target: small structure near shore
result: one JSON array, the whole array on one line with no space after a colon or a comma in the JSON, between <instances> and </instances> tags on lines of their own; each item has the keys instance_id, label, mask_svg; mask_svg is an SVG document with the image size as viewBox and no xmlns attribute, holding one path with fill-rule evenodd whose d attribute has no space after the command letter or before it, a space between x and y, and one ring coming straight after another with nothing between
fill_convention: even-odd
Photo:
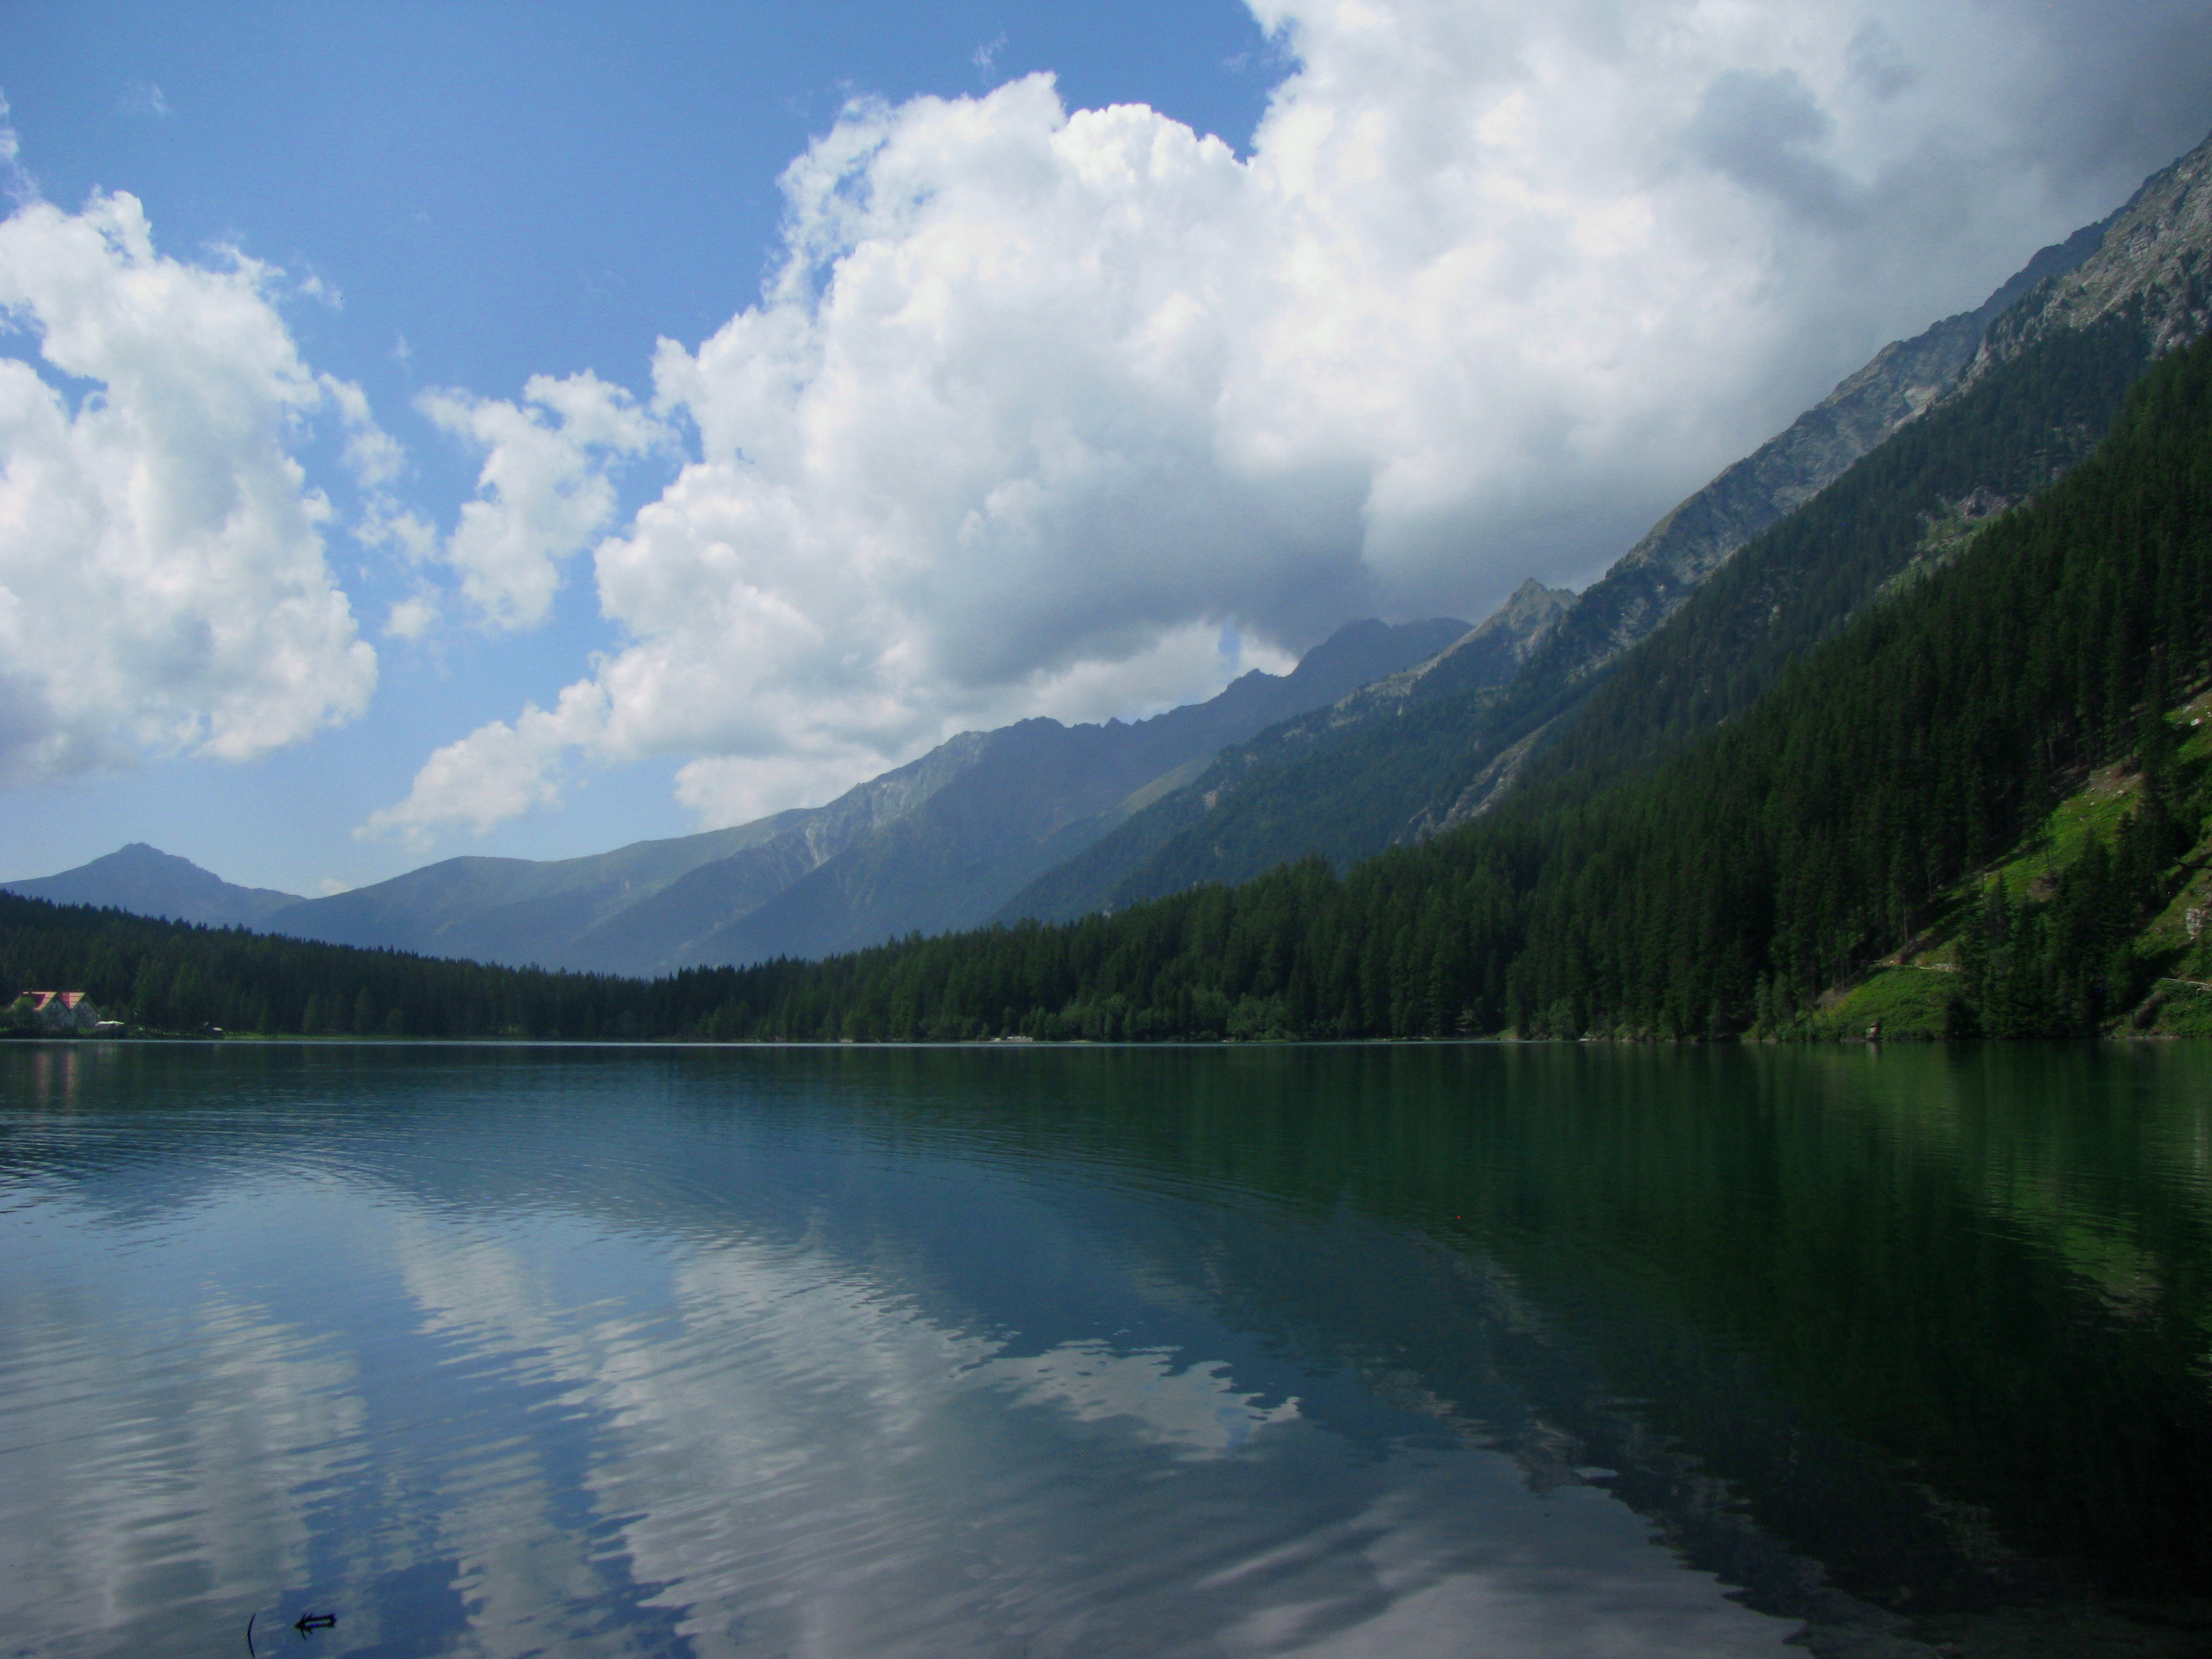
<instances>
[{"instance_id":1,"label":"small structure near shore","mask_svg":"<svg viewBox=\"0 0 2212 1659\"><path fill-rule=\"evenodd\" d=\"M16 1029L50 1034L93 1031L103 1020L100 1011L85 993L79 991L29 990L21 993L8 1009L8 1024Z\"/></svg>"}]
</instances>

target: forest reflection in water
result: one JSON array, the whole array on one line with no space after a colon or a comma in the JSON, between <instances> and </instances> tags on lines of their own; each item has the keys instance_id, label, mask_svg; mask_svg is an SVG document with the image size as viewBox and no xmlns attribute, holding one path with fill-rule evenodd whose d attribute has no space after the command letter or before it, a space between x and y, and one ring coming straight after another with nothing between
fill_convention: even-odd
<instances>
[{"instance_id":1,"label":"forest reflection in water","mask_svg":"<svg viewBox=\"0 0 2212 1659\"><path fill-rule=\"evenodd\" d=\"M254 1613L338 1613L320 1653L1774 1652L1796 1632L1818 1653L2201 1652L2212 1575L2212 1055L2188 1047L1972 1046L1907 1050L1613 1049L1589 1045L1199 1049L713 1049L18 1044L0 1048L0 1616L17 1654L209 1652Z\"/></svg>"}]
</instances>

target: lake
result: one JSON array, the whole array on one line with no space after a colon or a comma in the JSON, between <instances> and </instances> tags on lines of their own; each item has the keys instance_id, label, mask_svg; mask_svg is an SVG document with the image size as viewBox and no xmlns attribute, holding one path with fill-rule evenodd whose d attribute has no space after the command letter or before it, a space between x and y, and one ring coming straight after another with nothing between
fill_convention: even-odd
<instances>
[{"instance_id":1,"label":"lake","mask_svg":"<svg viewBox=\"0 0 2212 1659\"><path fill-rule=\"evenodd\" d=\"M22 1043L0 1045L0 1656L238 1654L364 1655L1117 1655L1630 1656L2184 1655L2212 1638L2212 1047L2034 1044L1832 1049L1515 1047L821 1049Z\"/></svg>"}]
</instances>

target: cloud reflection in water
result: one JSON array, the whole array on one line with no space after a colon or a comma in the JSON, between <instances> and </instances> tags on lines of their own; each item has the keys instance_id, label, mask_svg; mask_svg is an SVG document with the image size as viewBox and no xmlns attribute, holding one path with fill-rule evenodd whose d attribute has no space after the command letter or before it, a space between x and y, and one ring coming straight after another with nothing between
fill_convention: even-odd
<instances>
[{"instance_id":1,"label":"cloud reflection in water","mask_svg":"<svg viewBox=\"0 0 2212 1659\"><path fill-rule=\"evenodd\" d=\"M52 1156L9 1162L0 1193L0 1616L15 1656L207 1654L234 1644L249 1612L329 1606L342 1622L318 1654L1096 1654L1564 1655L1778 1655L1794 1625L1748 1611L1653 1540L1644 1518L1589 1486L1534 1492L1512 1458L1410 1412L1396 1440L1348 1437L1280 1383L1253 1381L1250 1341L1131 1238L1189 1195L1068 1188L1001 1163L979 1182L956 1147L921 1139L895 1152L787 1114L770 1134L737 1113L696 1119L641 1096L623 1116L471 1103L465 1130L429 1098L357 1116L277 1103L214 1138L198 1117L100 1111L95 1082L78 1079L66 1121L46 1093L0 1126ZM1025 1334L1023 1306L975 1302L1018 1265L1072 1263L1067 1295L1098 1335ZM714 1225L690 1213L656 1231L637 1203L583 1201L590 1175L646 1190L672 1169L721 1194ZM1260 1230L1291 1270L1345 1231L1235 1204L1204 1206L1206 1226ZM528 1201L450 1201L464 1132ZM955 1262L959 1239L988 1240L988 1256ZM959 1208L969 1233L916 1220Z\"/></svg>"}]
</instances>

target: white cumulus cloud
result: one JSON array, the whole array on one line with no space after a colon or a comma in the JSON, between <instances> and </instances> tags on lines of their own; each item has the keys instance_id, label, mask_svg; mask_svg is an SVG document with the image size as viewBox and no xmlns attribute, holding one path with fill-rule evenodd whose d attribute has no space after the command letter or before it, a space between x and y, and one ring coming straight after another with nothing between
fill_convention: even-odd
<instances>
[{"instance_id":1,"label":"white cumulus cloud","mask_svg":"<svg viewBox=\"0 0 2212 1659\"><path fill-rule=\"evenodd\" d=\"M460 575L462 593L489 623L508 630L535 626L544 619L561 580L562 563L612 522L617 496L607 469L614 461L641 453L665 441L665 429L623 391L586 373L560 379L540 375L528 380L521 404L447 392L428 392L419 401L422 410L442 430L485 451L477 499L465 504L443 555Z\"/></svg>"},{"instance_id":2,"label":"white cumulus cloud","mask_svg":"<svg viewBox=\"0 0 2212 1659\"><path fill-rule=\"evenodd\" d=\"M22 357L0 358L0 779L36 781L149 754L249 758L361 713L376 682L376 661L325 560L322 531L331 510L290 453L306 417L334 397L362 467L372 473L392 460L356 388L319 380L302 362L268 292L277 273L240 255L215 269L158 255L140 203L121 193L95 196L74 215L32 198L0 225L0 314L47 370Z\"/></svg>"},{"instance_id":3,"label":"white cumulus cloud","mask_svg":"<svg viewBox=\"0 0 2212 1659\"><path fill-rule=\"evenodd\" d=\"M621 638L570 690L589 719L531 713L442 750L386 825L479 827L551 799L568 756L690 755L678 789L708 822L824 795L969 725L1133 706L1169 660L1194 663L1185 695L1204 695L1234 665L1188 650L1226 623L1298 647L1353 615L1479 614L1522 579L1591 576L1679 497L1773 432L1883 343L1978 301L2038 247L2113 207L2142 173L2194 139L2212 97L2212 53L2179 0L2149 0L2120 28L2087 6L1718 3L1712 0L1254 0L1295 59L1246 155L1140 106L1069 112L1049 77L1029 76L978 97L857 103L787 172L787 257L760 298L697 346L660 343L651 408L693 441L678 477L594 554L599 604ZM484 526L452 538L468 592L495 619L541 615L563 544L600 533L541 517L488 467ZM489 445L566 442L567 428L499 404ZM452 757L475 744L501 757L496 790L468 779Z\"/></svg>"},{"instance_id":4,"label":"white cumulus cloud","mask_svg":"<svg viewBox=\"0 0 2212 1659\"><path fill-rule=\"evenodd\" d=\"M530 703L513 723L495 721L435 751L420 771L407 800L373 813L357 833L365 836L393 835L416 848L427 848L437 829L457 823L480 831L557 799L559 767L564 757L578 749L596 750L604 744L605 694L588 681L567 687L550 712ZM392 630L404 635L411 619L403 604L392 619Z\"/></svg>"}]
</instances>

